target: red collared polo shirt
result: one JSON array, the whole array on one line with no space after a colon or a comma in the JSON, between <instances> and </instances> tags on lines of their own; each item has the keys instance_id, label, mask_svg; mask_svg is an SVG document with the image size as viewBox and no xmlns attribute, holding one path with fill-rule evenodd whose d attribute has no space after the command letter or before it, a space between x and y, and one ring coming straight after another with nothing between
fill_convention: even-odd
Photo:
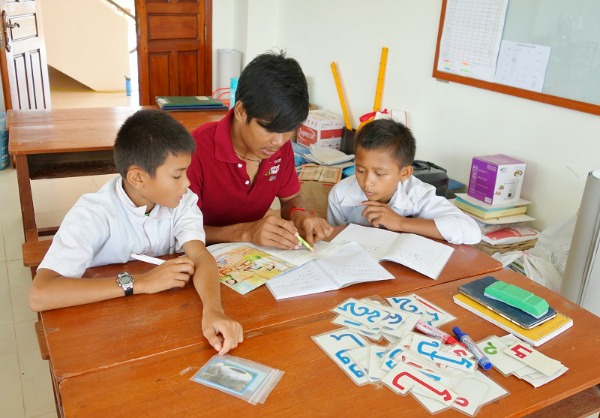
<instances>
[{"instance_id":1,"label":"red collared polo shirt","mask_svg":"<svg viewBox=\"0 0 600 418\"><path fill-rule=\"evenodd\" d=\"M262 161L253 184L246 171L246 163L235 155L230 132L233 111L231 110L221 121L204 124L191 132L196 142L196 149L187 172L191 190L199 196L198 204L203 214L205 226L223 226L246 222L252 222L261 219L268 210L275 197L284 198L292 196L300 190L300 184L295 171L293 149L289 141L282 146L280 150L268 159Z\"/></svg>"}]
</instances>

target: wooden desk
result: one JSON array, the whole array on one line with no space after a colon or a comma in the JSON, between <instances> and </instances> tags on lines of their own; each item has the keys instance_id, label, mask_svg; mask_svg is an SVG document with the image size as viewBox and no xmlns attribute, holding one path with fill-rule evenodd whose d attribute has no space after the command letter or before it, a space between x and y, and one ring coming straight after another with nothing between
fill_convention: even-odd
<instances>
[{"instance_id":1,"label":"wooden desk","mask_svg":"<svg viewBox=\"0 0 600 418\"><path fill-rule=\"evenodd\" d=\"M130 361L134 359L172 351L183 347L192 346L199 350L209 346L202 334L201 325L202 304L194 288L188 285L183 289L172 290L151 295L137 295L90 304L41 312L41 318L52 365L54 381L58 383L66 378ZM245 295L241 295L225 286L221 286L223 308L228 314L243 325L246 337L262 333L266 328L301 320L313 321L329 315L330 307L350 297L364 297L375 294L392 295L409 292L422 288L498 270L502 265L486 254L467 245L457 246L450 260L437 281L432 280L403 266L389 262L382 264L398 279L354 285L340 290L313 295L277 301L264 285ZM114 265L89 269L84 277L98 277L115 276L124 270L134 275L155 267L138 261L133 261L124 265Z\"/></svg>"},{"instance_id":2,"label":"wooden desk","mask_svg":"<svg viewBox=\"0 0 600 418\"><path fill-rule=\"evenodd\" d=\"M266 327L248 337L232 354L283 370L285 374L264 403L254 406L213 389L189 381L190 376L214 355L214 351L206 347L191 345L65 379L58 385L65 417L146 416L276 417L289 416L333 417L337 416L366 417L428 416L427 411L412 397L395 395L388 389L369 385L358 387L309 337L337 328L330 322L334 315L329 310L336 304L332 301L321 302L322 315L311 317L299 317L284 324ZM494 369L485 373L509 391L510 395L482 407L477 417L519 417L548 406L546 417L553 416L551 405L582 392L600 383L600 362L596 361L600 336L600 319L563 298L512 271L494 272L495 277L535 292L548 300L551 305L574 320L573 327L537 349L543 353L562 362L569 370L559 378L537 389L514 376L504 377ZM506 335L504 331L455 304L452 299L459 285L473 279L463 279L417 290L419 295L449 311L457 317L456 322L476 340L492 335ZM435 416L448 417L465 417L460 413L450 409ZM253 312L259 317L264 313L255 302ZM171 323L169 329L175 333L179 323ZM183 375L179 374L189 366L194 369ZM452 323L441 327L450 332ZM591 401L598 406L598 397ZM391 295L377 292L381 297ZM171 337L165 330L165 338ZM308 298L304 303L313 303Z\"/></svg>"},{"instance_id":3,"label":"wooden desk","mask_svg":"<svg viewBox=\"0 0 600 418\"><path fill-rule=\"evenodd\" d=\"M9 110L7 116L7 128L9 132L9 153L15 158L25 238L26 242L37 241L40 234L50 234L56 231L56 227L37 231L31 186L31 180L45 178L57 178L115 173L112 151L116 133L126 118L142 107L116 107L114 108L95 108L40 110ZM172 116L190 130L204 123L221 119L226 112L220 111L182 112L169 112Z\"/></svg>"}]
</instances>

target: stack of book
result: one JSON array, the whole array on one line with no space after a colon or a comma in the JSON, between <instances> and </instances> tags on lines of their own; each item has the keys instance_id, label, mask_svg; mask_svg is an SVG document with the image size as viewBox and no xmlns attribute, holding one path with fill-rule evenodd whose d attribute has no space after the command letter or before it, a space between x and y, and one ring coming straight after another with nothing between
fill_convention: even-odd
<instances>
[{"instance_id":1,"label":"stack of book","mask_svg":"<svg viewBox=\"0 0 600 418\"><path fill-rule=\"evenodd\" d=\"M527 313L496 299L491 298L485 295L485 288L498 280L492 276L487 276L462 285L458 289L459 293L453 296L454 302L482 318L487 320L534 346L539 346L558 335L573 325L572 319L549 307L547 312L539 317L535 317Z\"/></svg>"},{"instance_id":2,"label":"stack of book","mask_svg":"<svg viewBox=\"0 0 600 418\"><path fill-rule=\"evenodd\" d=\"M211 96L158 96L155 98L158 107L163 110L168 111L188 111L211 110L225 110L229 108L221 101Z\"/></svg>"},{"instance_id":3,"label":"stack of book","mask_svg":"<svg viewBox=\"0 0 600 418\"><path fill-rule=\"evenodd\" d=\"M528 205L532 202L522 199L511 205L490 205L464 193L457 193L453 203L477 222L483 234L481 243L476 246L483 251L490 254L498 252L504 252L530 249L535 245L539 232L529 227L528 223L536 219L527 214Z\"/></svg>"}]
</instances>

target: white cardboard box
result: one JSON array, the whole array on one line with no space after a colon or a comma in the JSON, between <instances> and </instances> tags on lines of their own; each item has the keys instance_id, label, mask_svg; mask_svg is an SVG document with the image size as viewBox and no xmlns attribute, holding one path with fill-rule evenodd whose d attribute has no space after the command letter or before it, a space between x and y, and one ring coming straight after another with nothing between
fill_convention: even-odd
<instances>
[{"instance_id":1,"label":"white cardboard box","mask_svg":"<svg viewBox=\"0 0 600 418\"><path fill-rule=\"evenodd\" d=\"M310 111L307 119L300 126L297 131L296 142L300 144L308 147L312 144L317 144L318 146L339 149L341 144L342 132L344 125L343 117L327 110L319 109Z\"/></svg>"}]
</instances>

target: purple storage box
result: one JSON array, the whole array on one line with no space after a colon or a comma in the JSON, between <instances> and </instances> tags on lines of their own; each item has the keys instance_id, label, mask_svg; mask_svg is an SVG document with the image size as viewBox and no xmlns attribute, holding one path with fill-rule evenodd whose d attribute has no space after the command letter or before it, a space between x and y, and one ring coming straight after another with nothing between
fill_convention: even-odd
<instances>
[{"instance_id":1,"label":"purple storage box","mask_svg":"<svg viewBox=\"0 0 600 418\"><path fill-rule=\"evenodd\" d=\"M526 164L522 161L503 154L492 155L473 157L467 194L472 197L491 205L509 205L518 201L520 196Z\"/></svg>"}]
</instances>

